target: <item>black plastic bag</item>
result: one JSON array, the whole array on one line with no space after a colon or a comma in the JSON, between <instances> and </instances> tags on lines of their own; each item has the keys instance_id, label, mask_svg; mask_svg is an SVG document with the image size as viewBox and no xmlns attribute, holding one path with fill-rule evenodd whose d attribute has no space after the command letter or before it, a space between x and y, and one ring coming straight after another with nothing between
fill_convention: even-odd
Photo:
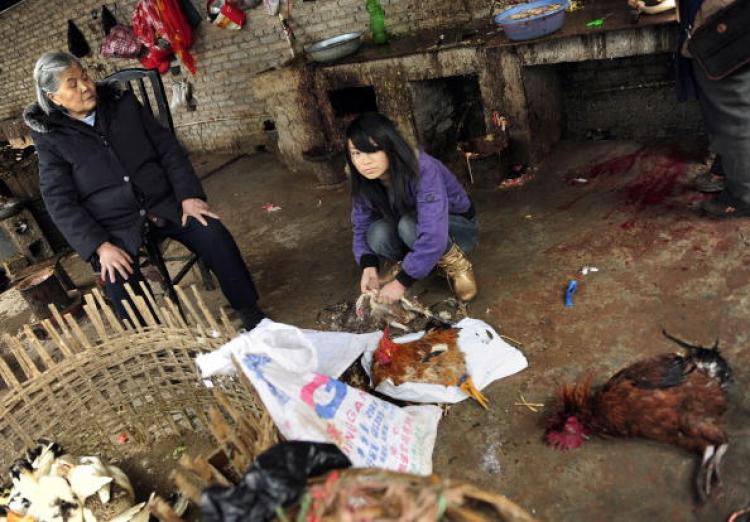
<instances>
[{"instance_id":1,"label":"black plastic bag","mask_svg":"<svg viewBox=\"0 0 750 522\"><path fill-rule=\"evenodd\" d=\"M217 486L208 488L203 492L201 505L203 521L210 522L267 521L274 519L277 506L288 507L298 500L305 488L308 478L320 475L332 470L351 467L351 461L333 444L296 441L291 441L278 444L257 457L243 479L237 486L226 488Z\"/></svg>"},{"instance_id":2,"label":"black plastic bag","mask_svg":"<svg viewBox=\"0 0 750 522\"><path fill-rule=\"evenodd\" d=\"M111 12L106 6L102 4L101 15L102 28L105 35L109 35L110 31L117 25L117 21L115 17Z\"/></svg>"},{"instance_id":3,"label":"black plastic bag","mask_svg":"<svg viewBox=\"0 0 750 522\"><path fill-rule=\"evenodd\" d=\"M84 35L72 20L68 20L68 30L67 34L68 48L71 54L78 58L81 58L91 53L89 45L86 40Z\"/></svg>"}]
</instances>

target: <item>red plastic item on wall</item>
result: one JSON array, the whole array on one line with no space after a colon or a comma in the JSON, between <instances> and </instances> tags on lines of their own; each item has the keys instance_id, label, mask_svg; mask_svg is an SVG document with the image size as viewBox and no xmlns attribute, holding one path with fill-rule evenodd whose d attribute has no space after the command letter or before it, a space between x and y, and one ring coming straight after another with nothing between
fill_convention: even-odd
<instances>
[{"instance_id":1,"label":"red plastic item on wall","mask_svg":"<svg viewBox=\"0 0 750 522\"><path fill-rule=\"evenodd\" d=\"M244 25L246 21L246 15L242 10L231 2L224 0L208 0L206 6L209 19L214 24L222 28L237 30L241 29ZM220 3L220 6L217 14L214 14L216 8Z\"/></svg>"}]
</instances>

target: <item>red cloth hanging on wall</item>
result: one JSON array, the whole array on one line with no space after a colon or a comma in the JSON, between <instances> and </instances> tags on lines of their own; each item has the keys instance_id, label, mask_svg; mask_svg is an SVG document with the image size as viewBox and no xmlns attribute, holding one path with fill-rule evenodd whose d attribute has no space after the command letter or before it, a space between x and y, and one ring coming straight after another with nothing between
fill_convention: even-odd
<instances>
[{"instance_id":1,"label":"red cloth hanging on wall","mask_svg":"<svg viewBox=\"0 0 750 522\"><path fill-rule=\"evenodd\" d=\"M158 69L161 73L165 73L169 67L169 62L173 54L177 55L185 66L195 75L196 69L194 58L188 51L193 42L193 32L183 13L179 0L139 0L135 8L132 20L134 32L139 39L148 49L148 54L140 60L146 68ZM162 41L169 45L164 46Z\"/></svg>"}]
</instances>

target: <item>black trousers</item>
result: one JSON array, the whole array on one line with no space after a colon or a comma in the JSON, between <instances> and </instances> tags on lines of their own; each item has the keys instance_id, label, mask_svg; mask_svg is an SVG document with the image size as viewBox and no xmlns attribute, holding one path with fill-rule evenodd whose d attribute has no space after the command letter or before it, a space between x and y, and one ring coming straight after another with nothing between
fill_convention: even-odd
<instances>
[{"instance_id":1,"label":"black trousers","mask_svg":"<svg viewBox=\"0 0 750 522\"><path fill-rule=\"evenodd\" d=\"M206 216L208 226L204 226L193 218L189 219L185 227L169 222L160 227L150 224L145 228L144 233L152 234L157 241L170 238L179 242L203 259L207 266L216 277L225 296L235 310L255 308L258 297L257 290L232 235L220 221ZM139 284L143 279L138 262L138 257L136 253L129 252L134 261L134 273L125 281L117 274L116 282L106 281L105 292L113 306L118 317L122 319L129 318L122 304L123 300L131 301L124 287L124 283L129 283L136 294L143 294ZM96 271L100 269L98 259L92 263Z\"/></svg>"}]
</instances>

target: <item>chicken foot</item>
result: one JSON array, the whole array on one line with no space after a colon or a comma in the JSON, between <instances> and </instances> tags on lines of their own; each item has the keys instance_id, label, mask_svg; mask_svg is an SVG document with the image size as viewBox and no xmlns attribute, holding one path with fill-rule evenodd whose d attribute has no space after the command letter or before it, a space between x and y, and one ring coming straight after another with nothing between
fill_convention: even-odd
<instances>
[{"instance_id":1,"label":"chicken foot","mask_svg":"<svg viewBox=\"0 0 750 522\"><path fill-rule=\"evenodd\" d=\"M710 496L713 483L720 484L720 468L721 462L728 448L728 443L723 443L718 448L714 445L710 445L705 448L702 459L700 469L696 478L696 488L699 500L702 504Z\"/></svg>"},{"instance_id":2,"label":"chicken foot","mask_svg":"<svg viewBox=\"0 0 750 522\"><path fill-rule=\"evenodd\" d=\"M480 406L487 410L489 409L489 402L487 399L475 386L472 379L466 374L461 380L459 387L464 393L478 402Z\"/></svg>"}]
</instances>

